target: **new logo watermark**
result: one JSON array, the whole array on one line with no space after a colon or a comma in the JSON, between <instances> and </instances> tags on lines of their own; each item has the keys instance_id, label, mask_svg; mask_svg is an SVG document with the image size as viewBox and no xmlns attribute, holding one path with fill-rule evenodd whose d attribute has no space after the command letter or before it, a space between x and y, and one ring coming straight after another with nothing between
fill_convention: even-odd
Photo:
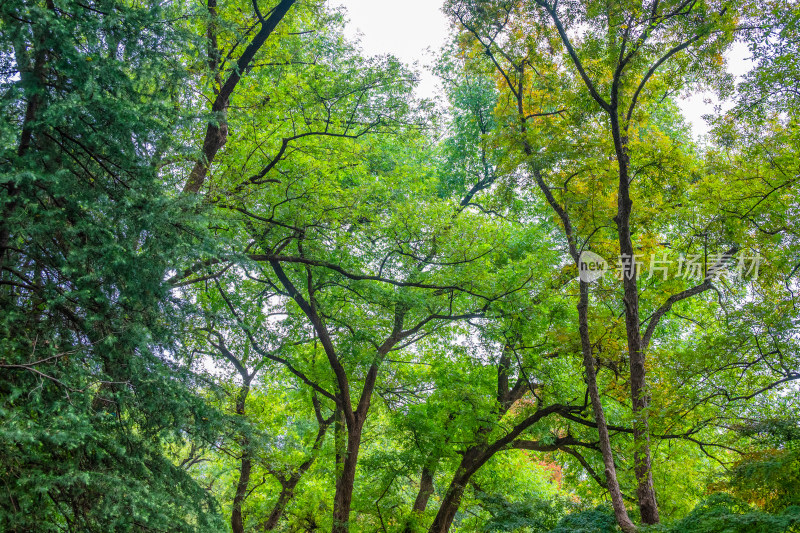
<instances>
[{"instance_id":1,"label":"new logo watermark","mask_svg":"<svg viewBox=\"0 0 800 533\"><path fill-rule=\"evenodd\" d=\"M579 262L579 277L581 281L588 283L594 282L602 277L609 269L609 264L604 258L597 254L590 251L585 251L580 255Z\"/></svg>"},{"instance_id":2,"label":"new logo watermark","mask_svg":"<svg viewBox=\"0 0 800 533\"><path fill-rule=\"evenodd\" d=\"M735 254L719 253L706 256L701 254L687 256L681 255L677 258L671 258L666 254L652 254L646 262L644 254L629 255L623 254L617 257L614 269L601 255L586 250L579 256L579 280L589 283L596 281L604 276L608 272L613 272L616 279L631 278L635 273L638 278L647 273L647 279L658 277L663 280L672 279L682 279L700 281L707 279L717 279L725 274L740 280L748 279L757 280L763 259L759 254L751 255L742 254L737 257Z\"/></svg>"}]
</instances>

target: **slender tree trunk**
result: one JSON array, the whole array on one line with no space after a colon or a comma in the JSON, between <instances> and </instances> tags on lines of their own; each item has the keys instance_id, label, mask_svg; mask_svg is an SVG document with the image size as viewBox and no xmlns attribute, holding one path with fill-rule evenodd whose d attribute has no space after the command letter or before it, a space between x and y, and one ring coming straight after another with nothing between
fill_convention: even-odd
<instances>
[{"instance_id":1,"label":"slender tree trunk","mask_svg":"<svg viewBox=\"0 0 800 533\"><path fill-rule=\"evenodd\" d=\"M434 466L430 463L422 467L418 492L413 505L411 515L402 533L412 533L417 530L418 521L426 510L430 497L434 491L433 479L434 471Z\"/></svg>"},{"instance_id":2,"label":"slender tree trunk","mask_svg":"<svg viewBox=\"0 0 800 533\"><path fill-rule=\"evenodd\" d=\"M338 405L334 415L334 439L335 461L336 483L337 487L342 474L344 465L344 458L346 455L346 448L347 444L346 437L346 423L345 423L343 410Z\"/></svg>"},{"instance_id":3,"label":"slender tree trunk","mask_svg":"<svg viewBox=\"0 0 800 533\"><path fill-rule=\"evenodd\" d=\"M244 521L242 511L242 506L247 495L247 490L249 485L252 463L249 451L245 451L241 461L240 474L234 499L232 508L231 521L232 529L234 533L244 533Z\"/></svg>"},{"instance_id":4,"label":"slender tree trunk","mask_svg":"<svg viewBox=\"0 0 800 533\"><path fill-rule=\"evenodd\" d=\"M288 479L280 480L282 488L281 492L267 520L261 524L260 529L266 531L274 530L277 526L288 504L294 496L295 490L299 482L315 461L322 445L329 426L335 416L326 420L322 418L319 404L314 396L315 410L319 424L319 428L310 456Z\"/></svg>"},{"instance_id":5,"label":"slender tree trunk","mask_svg":"<svg viewBox=\"0 0 800 533\"><path fill-rule=\"evenodd\" d=\"M270 259L271 266L281 283L310 320L326 353L337 382L338 389L336 398L337 406L335 431L337 471L336 488L334 498L333 521L332 532L337 533L347 533L349 529L349 519L358 458L364 424L367 418L381 362L393 347L412 332L403 332L403 323L407 308L400 304L396 305L392 333L377 350L376 358L368 370L356 409L352 409L349 380L346 372L339 359L329 333L316 308L311 271L307 270L308 302L300 293L283 270L278 260ZM345 450L342 450L343 428L346 424L347 433Z\"/></svg>"},{"instance_id":6,"label":"slender tree trunk","mask_svg":"<svg viewBox=\"0 0 800 533\"><path fill-rule=\"evenodd\" d=\"M2 275L2 270L5 265L5 258L7 249L8 249L11 237L10 227L7 222L16 210L16 202L12 201L6 204L2 214L2 222L0 222L0 275ZM9 184L8 191L9 198L15 196L17 192L15 187Z\"/></svg>"},{"instance_id":7,"label":"slender tree trunk","mask_svg":"<svg viewBox=\"0 0 800 533\"><path fill-rule=\"evenodd\" d=\"M619 526L627 533L636 531L635 526L628 515L619 485L607 426L597 384L592 343L590 339L588 321L589 293L588 283L580 280L580 298L577 308L579 316L579 334L581 341L582 354L586 377L587 388L598 428L598 433L603 460L607 485L612 501L612 506ZM548 202L562 220L569 245L571 255L580 269L580 253L575 240L571 223L567 211L557 203L549 188L538 171L534 168L534 174L538 184ZM529 147L525 153L532 153Z\"/></svg>"},{"instance_id":8,"label":"slender tree trunk","mask_svg":"<svg viewBox=\"0 0 800 533\"><path fill-rule=\"evenodd\" d=\"M26 112L23 124L23 128L17 152L18 157L23 157L31 146L33 137L33 133L30 124L35 120L40 101L40 97L37 93L31 96L26 108ZM4 261L5 253L8 248L11 234L9 226L7 222L16 210L17 206L17 201L13 200L6 205L3 211L3 218L0 224L0 270L4 265ZM13 182L8 185L8 194L9 198L14 198L18 191ZM37 70L41 70L37 62Z\"/></svg>"},{"instance_id":9,"label":"slender tree trunk","mask_svg":"<svg viewBox=\"0 0 800 533\"><path fill-rule=\"evenodd\" d=\"M416 513L423 513L426 509L430 496L434 493L433 476L433 467L426 466L422 468L419 490L413 506L412 511Z\"/></svg>"},{"instance_id":10,"label":"slender tree trunk","mask_svg":"<svg viewBox=\"0 0 800 533\"><path fill-rule=\"evenodd\" d=\"M447 533L452 523L459 508L463 494L469 480L469 476L459 471L451 481L445 496L442 502L435 518L429 530L429 533Z\"/></svg>"},{"instance_id":11,"label":"slender tree trunk","mask_svg":"<svg viewBox=\"0 0 800 533\"><path fill-rule=\"evenodd\" d=\"M625 507L618 480L611 447L609 434L597 385L593 351L589 335L588 322L588 283L580 281L580 300L578 305L579 321L579 331L581 340L583 360L585 370L587 387L595 418L598 429L599 441L603 459L607 487L610 494L616 519L622 530L627 533L632 533L636 531L636 527L630 519Z\"/></svg>"},{"instance_id":12,"label":"slender tree trunk","mask_svg":"<svg viewBox=\"0 0 800 533\"><path fill-rule=\"evenodd\" d=\"M195 164L184 187L184 192L198 192L203 185L209 169L217 154L227 144L228 132L227 114L231 98L238 83L250 67L255 56L297 0L283 0L269 12L266 19L260 19L261 28L245 49L225 82L220 88L212 105L213 121L208 123L204 138L201 156ZM216 2L212 2L209 6L209 12L212 19L212 24L209 28L209 46L215 40L213 20L216 16ZM212 62L216 59L211 54L208 59Z\"/></svg>"},{"instance_id":13,"label":"slender tree trunk","mask_svg":"<svg viewBox=\"0 0 800 533\"><path fill-rule=\"evenodd\" d=\"M281 492L268 518L263 524L262 529L268 531L274 530L277 526L284 512L286 507L293 497L295 489L302 476L297 475L293 475L287 482L283 483Z\"/></svg>"},{"instance_id":14,"label":"slender tree trunk","mask_svg":"<svg viewBox=\"0 0 800 533\"><path fill-rule=\"evenodd\" d=\"M37 32L37 40L39 48L36 52L34 62L31 66L26 47L26 43L15 43L15 58L24 87L28 90L29 94L25 110L20 137L17 149L17 156L20 158L24 157L33 144L33 124L39 113L42 103L42 99L38 91L44 85L45 79L44 68L46 59L43 32ZM15 184L11 182L7 184L7 194L9 199L3 208L0 224L0 274L5 264L5 258L11 239L11 228L8 222L18 207L19 201L15 198L19 192Z\"/></svg>"},{"instance_id":15,"label":"slender tree trunk","mask_svg":"<svg viewBox=\"0 0 800 533\"><path fill-rule=\"evenodd\" d=\"M634 418L634 468L637 480L637 494L642 522L646 524L654 524L659 522L659 514L652 477L647 408L645 357L642 345L639 312L639 300L634 248L631 237L630 218L632 207L629 183L629 158L627 150L627 139L621 132L618 118L615 111L611 116L612 130L619 167L618 213L615 219L617 225L621 257L627 261L623 274L624 301L630 373L631 396Z\"/></svg>"},{"instance_id":16,"label":"slender tree trunk","mask_svg":"<svg viewBox=\"0 0 800 533\"><path fill-rule=\"evenodd\" d=\"M484 446L480 445L471 447L465 452L446 492L436 516L430 528L428 533L447 533L452 524L461 502L466 487L472 476L493 454Z\"/></svg>"},{"instance_id":17,"label":"slender tree trunk","mask_svg":"<svg viewBox=\"0 0 800 533\"><path fill-rule=\"evenodd\" d=\"M242 449L242 455L239 478L232 506L231 519L231 524L233 533L244 533L244 521L242 511L242 507L247 495L249 485L252 466L252 460L249 440L245 437L241 437L240 442ZM245 381L241 388L237 399L236 410L237 415L241 416L245 416L245 403L249 390L249 382Z\"/></svg>"},{"instance_id":18,"label":"slender tree trunk","mask_svg":"<svg viewBox=\"0 0 800 533\"><path fill-rule=\"evenodd\" d=\"M333 523L332 533L347 533L349 529L349 522L353 490L354 488L356 470L363 429L363 421L357 420L353 427L347 427L347 433L346 450L342 461L340 474L337 479L334 500Z\"/></svg>"}]
</instances>

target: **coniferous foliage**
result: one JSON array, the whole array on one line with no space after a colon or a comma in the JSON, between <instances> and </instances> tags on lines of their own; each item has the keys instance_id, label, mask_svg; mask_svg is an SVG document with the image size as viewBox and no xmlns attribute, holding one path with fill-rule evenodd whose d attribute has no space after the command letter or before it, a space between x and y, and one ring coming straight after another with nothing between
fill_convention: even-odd
<instances>
[{"instance_id":1,"label":"coniferous foliage","mask_svg":"<svg viewBox=\"0 0 800 533\"><path fill-rule=\"evenodd\" d=\"M165 455L166 446L186 430L203 431L194 424L208 409L195 397L190 377L169 361L171 333L182 310L166 289L166 273L198 238L191 204L175 198L157 171L162 158L173 155L182 68L174 60L185 39L170 20L177 14L157 4L139 5L113 1L94 2L14 0L0 5L0 55L4 71L0 91L3 120L0 126L0 199L3 215L0 224L0 368L0 467L3 489L0 498L0 530L37 531L195 530L213 524L213 503L191 478Z\"/></svg>"}]
</instances>

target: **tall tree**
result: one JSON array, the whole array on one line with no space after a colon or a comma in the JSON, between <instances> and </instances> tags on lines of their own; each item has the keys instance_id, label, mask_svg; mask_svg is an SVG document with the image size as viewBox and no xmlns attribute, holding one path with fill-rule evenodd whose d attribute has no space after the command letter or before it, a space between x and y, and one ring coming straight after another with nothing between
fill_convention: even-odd
<instances>
[{"instance_id":1,"label":"tall tree","mask_svg":"<svg viewBox=\"0 0 800 533\"><path fill-rule=\"evenodd\" d=\"M742 236L715 234L715 250L709 251L708 232L702 244L706 259L695 284L669 288L663 301L647 298L643 307L640 292L646 285L640 276L641 258L670 236L676 225L688 223L668 214L660 216L645 205L634 211L635 202L667 199L655 192L653 180L663 180L668 167L686 175L698 153L685 149L663 120L664 103L672 92L683 90L700 77L722 88L726 80L721 55L729 43L742 7L733 3L710 4L655 2L644 5L561 4L540 1L522 4L503 2L451 2L449 9L465 34L459 43L474 67L485 73L485 64L495 71L500 88L498 144L509 147L505 155L508 166L524 164L530 180L546 199L563 230L570 259L579 268L583 252L590 249L620 259L622 295L619 307L623 317L635 441L637 494L643 523L656 523L659 517L653 484L649 433L649 395L645 371L645 355L663 317L678 303L715 289L716 274L728 266L744 241ZM585 371L592 390L597 333L591 332L589 283L581 280L579 307ZM615 472L598 392L591 394L606 461L606 476L612 486ZM618 523L626 530L633 530L618 489L611 491ZM670 180L669 194L687 190L688 181ZM614 228L615 248L608 239L609 227ZM612 190L615 198L615 213L609 213ZM697 247L697 241L688 241L686 253ZM609 181L613 165L615 183Z\"/></svg>"},{"instance_id":2,"label":"tall tree","mask_svg":"<svg viewBox=\"0 0 800 533\"><path fill-rule=\"evenodd\" d=\"M175 59L189 41L188 34L167 22L179 14L171 8L123 2L54 1L5 1L0 8L0 55L5 72L0 83L0 104L4 118L0 127L0 285L1 449L3 494L0 498L0 528L10 531L109 530L217 530L215 503L166 453L169 445L180 443L189 429L201 439L213 440L213 409L195 395L196 379L170 357L174 339L172 332L184 306L170 296L165 274L203 240L202 224L192 205L173 197L158 171L161 158L177 155L181 148L173 136L182 118L174 103L181 100L186 71Z\"/></svg>"}]
</instances>

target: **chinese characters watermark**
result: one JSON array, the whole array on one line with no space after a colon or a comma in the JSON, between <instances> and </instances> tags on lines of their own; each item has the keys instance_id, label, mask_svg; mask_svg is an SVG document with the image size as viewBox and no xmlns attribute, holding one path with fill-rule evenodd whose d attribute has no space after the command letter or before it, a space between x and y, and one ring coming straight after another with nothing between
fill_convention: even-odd
<instances>
[{"instance_id":1,"label":"chinese characters watermark","mask_svg":"<svg viewBox=\"0 0 800 533\"><path fill-rule=\"evenodd\" d=\"M657 278L665 281L669 279L679 279L702 281L706 279L715 280L726 274L736 279L742 280L749 279L754 281L758 279L760 269L764 259L758 254L753 255L726 253L719 253L706 256L702 254L675 257L669 257L667 253L658 254L654 253L648 258L642 254L629 255L623 254L617 257L614 268L602 257L590 251L584 251L579 258L579 276L582 281L590 283L599 279L608 272L612 272L618 280L635 276L648 279Z\"/></svg>"}]
</instances>

